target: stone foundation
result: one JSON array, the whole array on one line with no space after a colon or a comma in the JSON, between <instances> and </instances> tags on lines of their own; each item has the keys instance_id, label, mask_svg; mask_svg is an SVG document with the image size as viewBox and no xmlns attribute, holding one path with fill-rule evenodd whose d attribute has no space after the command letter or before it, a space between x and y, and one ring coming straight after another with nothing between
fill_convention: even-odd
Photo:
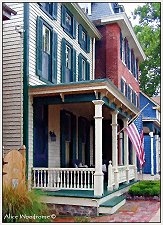
<instances>
[{"instance_id":1,"label":"stone foundation","mask_svg":"<svg viewBox=\"0 0 163 225\"><path fill-rule=\"evenodd\" d=\"M55 204L48 203L47 205L49 208L51 213L52 213L56 215L60 215L75 216L85 216L92 217L97 215L97 209L96 207L88 206L69 205L58 204L54 205Z\"/></svg>"}]
</instances>

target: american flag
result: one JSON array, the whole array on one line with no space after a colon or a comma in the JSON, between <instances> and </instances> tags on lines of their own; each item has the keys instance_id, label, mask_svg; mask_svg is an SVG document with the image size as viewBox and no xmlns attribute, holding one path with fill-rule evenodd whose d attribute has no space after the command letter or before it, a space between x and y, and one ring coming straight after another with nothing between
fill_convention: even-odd
<instances>
[{"instance_id":1,"label":"american flag","mask_svg":"<svg viewBox=\"0 0 163 225\"><path fill-rule=\"evenodd\" d=\"M129 126L125 128L125 130L127 133L132 143L135 150L140 163L141 168L144 165L145 161L144 144L143 126L142 121L142 114L141 114L130 124L129 125Z\"/></svg>"}]
</instances>

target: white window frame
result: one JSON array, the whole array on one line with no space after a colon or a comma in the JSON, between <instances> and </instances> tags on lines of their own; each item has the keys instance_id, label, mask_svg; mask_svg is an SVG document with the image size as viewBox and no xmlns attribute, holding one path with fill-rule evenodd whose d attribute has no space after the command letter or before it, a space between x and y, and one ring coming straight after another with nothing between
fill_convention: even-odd
<instances>
[{"instance_id":1,"label":"white window frame","mask_svg":"<svg viewBox=\"0 0 163 225\"><path fill-rule=\"evenodd\" d=\"M65 51L66 55L66 68L71 69L71 47L69 47L66 43L66 53Z\"/></svg>"},{"instance_id":2,"label":"white window frame","mask_svg":"<svg viewBox=\"0 0 163 225\"><path fill-rule=\"evenodd\" d=\"M82 57L82 80L86 80L86 62Z\"/></svg>"}]
</instances>

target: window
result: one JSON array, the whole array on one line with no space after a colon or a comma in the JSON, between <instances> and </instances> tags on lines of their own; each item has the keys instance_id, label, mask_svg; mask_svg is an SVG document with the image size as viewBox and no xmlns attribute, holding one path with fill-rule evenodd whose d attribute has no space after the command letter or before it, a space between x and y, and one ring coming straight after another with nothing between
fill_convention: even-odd
<instances>
[{"instance_id":1,"label":"window","mask_svg":"<svg viewBox=\"0 0 163 225\"><path fill-rule=\"evenodd\" d=\"M50 29L48 29L44 24L43 26L43 51L48 54L50 54L50 40L51 38L50 33Z\"/></svg>"},{"instance_id":2,"label":"window","mask_svg":"<svg viewBox=\"0 0 163 225\"><path fill-rule=\"evenodd\" d=\"M122 78L121 81L121 91L125 96L125 82Z\"/></svg>"},{"instance_id":3,"label":"window","mask_svg":"<svg viewBox=\"0 0 163 225\"><path fill-rule=\"evenodd\" d=\"M53 30L51 26L47 23L40 17L38 17L37 20L37 32L36 41L36 73L39 77L42 80L48 83L49 82L56 83L57 69L57 35Z\"/></svg>"},{"instance_id":4,"label":"window","mask_svg":"<svg viewBox=\"0 0 163 225\"><path fill-rule=\"evenodd\" d=\"M45 3L41 2L43 3L38 3L43 11L50 17L54 18L52 19L57 19L57 3L47 3L49 2Z\"/></svg>"},{"instance_id":5,"label":"window","mask_svg":"<svg viewBox=\"0 0 163 225\"><path fill-rule=\"evenodd\" d=\"M81 81L86 80L90 80L90 64L85 57L81 54L79 54L78 59L78 80Z\"/></svg>"},{"instance_id":6,"label":"window","mask_svg":"<svg viewBox=\"0 0 163 225\"><path fill-rule=\"evenodd\" d=\"M62 55L61 70L62 74L61 78L61 82L66 83L76 81L76 51L70 43L63 38L62 41Z\"/></svg>"},{"instance_id":7,"label":"window","mask_svg":"<svg viewBox=\"0 0 163 225\"><path fill-rule=\"evenodd\" d=\"M78 35L78 41L82 49L86 51L88 54L90 51L90 38L88 34L84 29L81 24L80 26L79 24L79 35L78 33L79 37Z\"/></svg>"},{"instance_id":8,"label":"window","mask_svg":"<svg viewBox=\"0 0 163 225\"><path fill-rule=\"evenodd\" d=\"M67 34L73 38L76 38L76 21L74 17L64 5L62 5L61 11L62 15L61 24L64 30Z\"/></svg>"}]
</instances>

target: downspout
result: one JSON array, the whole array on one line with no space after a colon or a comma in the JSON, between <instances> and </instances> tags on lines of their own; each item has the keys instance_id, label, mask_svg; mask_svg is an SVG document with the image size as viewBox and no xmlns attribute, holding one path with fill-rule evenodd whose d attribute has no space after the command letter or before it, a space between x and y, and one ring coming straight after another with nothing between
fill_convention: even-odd
<instances>
[{"instance_id":1,"label":"downspout","mask_svg":"<svg viewBox=\"0 0 163 225\"><path fill-rule=\"evenodd\" d=\"M29 67L29 3L24 3L24 36L23 61L23 143L26 147L26 179L28 179L28 147L29 149L28 142L28 104L28 85Z\"/></svg>"}]
</instances>

